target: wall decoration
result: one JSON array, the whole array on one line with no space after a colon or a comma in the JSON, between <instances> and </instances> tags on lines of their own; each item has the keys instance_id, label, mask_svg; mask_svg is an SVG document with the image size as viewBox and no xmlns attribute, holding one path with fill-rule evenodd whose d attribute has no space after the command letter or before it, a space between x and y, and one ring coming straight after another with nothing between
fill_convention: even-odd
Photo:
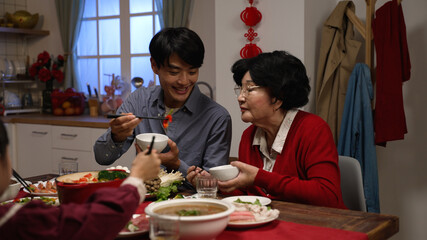
<instances>
[{"instance_id":1,"label":"wall decoration","mask_svg":"<svg viewBox=\"0 0 427 240\"><path fill-rule=\"evenodd\" d=\"M263 52L262 51L254 42L253 44L253 42L258 35L253 28L256 25L260 22L262 18L262 14L261 13L257 8L253 6L254 0L248 0L250 7L248 7L243 11L241 12L240 16L241 20L245 23L245 25L249 27L248 31L244 35L244 36L249 42L242 48L240 52L240 56L243 58L249 58L254 57Z\"/></svg>"}]
</instances>

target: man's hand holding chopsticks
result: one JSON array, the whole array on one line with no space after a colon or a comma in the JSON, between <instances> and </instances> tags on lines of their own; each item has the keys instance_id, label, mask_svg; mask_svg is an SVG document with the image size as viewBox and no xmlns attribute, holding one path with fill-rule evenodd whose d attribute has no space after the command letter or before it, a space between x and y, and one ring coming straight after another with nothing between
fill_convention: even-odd
<instances>
[{"instance_id":1,"label":"man's hand holding chopsticks","mask_svg":"<svg viewBox=\"0 0 427 240\"><path fill-rule=\"evenodd\" d=\"M142 120L143 119L137 118L131 113L123 113L123 116L116 118L112 119L109 123L110 129L111 127L111 132L112 138L114 142L121 142L125 141L127 137L132 135L133 131L136 127Z\"/></svg>"}]
</instances>

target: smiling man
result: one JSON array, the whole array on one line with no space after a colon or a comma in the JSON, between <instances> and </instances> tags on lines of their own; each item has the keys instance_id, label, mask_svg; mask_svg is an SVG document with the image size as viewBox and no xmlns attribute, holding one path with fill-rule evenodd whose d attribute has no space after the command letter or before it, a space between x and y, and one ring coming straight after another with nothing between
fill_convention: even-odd
<instances>
[{"instance_id":1,"label":"smiling man","mask_svg":"<svg viewBox=\"0 0 427 240\"><path fill-rule=\"evenodd\" d=\"M136 135L143 133L148 133L152 132L165 134L169 137L168 146L159 156L163 166L169 170L179 170L185 176L189 166L197 166L206 170L215 166L227 164L229 155L231 140L231 118L226 109L200 92L196 84L199 74L199 68L203 65L204 53L204 45L199 36L193 31L187 28L166 28L155 35L150 43L151 65L153 72L159 76L160 85L147 88L139 88L128 97L117 111L117 113L133 113L128 115L111 120L109 124L110 128L96 142L94 148L96 161L102 165L110 165L130 148ZM172 120L166 130L162 125L162 121L136 118L135 115L146 116L164 116L172 114Z\"/></svg>"}]
</instances>

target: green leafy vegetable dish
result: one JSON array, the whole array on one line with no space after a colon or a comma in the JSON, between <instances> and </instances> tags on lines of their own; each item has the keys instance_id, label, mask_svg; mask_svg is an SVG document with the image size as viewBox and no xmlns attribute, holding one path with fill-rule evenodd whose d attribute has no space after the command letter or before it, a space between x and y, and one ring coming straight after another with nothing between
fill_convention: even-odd
<instances>
[{"instance_id":1,"label":"green leafy vegetable dish","mask_svg":"<svg viewBox=\"0 0 427 240\"><path fill-rule=\"evenodd\" d=\"M251 204L255 205L262 206L262 205L258 198L253 202L247 202L243 201L239 198L237 199L233 202L245 204Z\"/></svg>"},{"instance_id":2,"label":"green leafy vegetable dish","mask_svg":"<svg viewBox=\"0 0 427 240\"><path fill-rule=\"evenodd\" d=\"M184 179L184 177L182 177L182 173L178 171L174 172L167 173L166 171L162 169L159 174L160 182L159 188L153 192L149 192L149 194L153 195L157 198L157 202L166 200L170 197L172 193L176 193L178 192L178 188L182 183ZM147 187L146 185L147 189L149 189L148 185Z\"/></svg>"},{"instance_id":3,"label":"green leafy vegetable dish","mask_svg":"<svg viewBox=\"0 0 427 240\"><path fill-rule=\"evenodd\" d=\"M103 170L98 173L98 181L102 182L103 181L110 181L114 180L123 179L127 177L128 177L128 173L124 172L126 171L108 170Z\"/></svg>"}]
</instances>

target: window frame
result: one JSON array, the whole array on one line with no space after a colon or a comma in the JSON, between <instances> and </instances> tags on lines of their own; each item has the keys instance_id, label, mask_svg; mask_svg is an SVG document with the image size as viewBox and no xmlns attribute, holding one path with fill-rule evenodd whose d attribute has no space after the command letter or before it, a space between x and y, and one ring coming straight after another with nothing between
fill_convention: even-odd
<instances>
[{"instance_id":1,"label":"window frame","mask_svg":"<svg viewBox=\"0 0 427 240\"><path fill-rule=\"evenodd\" d=\"M120 58L120 66L121 72L115 75L119 75L121 79L130 84L132 79L131 72L131 59L134 57L150 57L150 52L131 54L130 50L131 46L130 25L130 21L131 17L146 16L152 16L152 35L156 34L156 18L158 18L158 13L156 10L155 0L143 0L146 1L151 1L152 7L152 12L134 13L130 14L130 5L129 0L119 0L119 4L120 10L119 15L104 16L100 17L99 14L99 0L95 0L96 4L96 17L84 17L81 21L96 21L96 55L77 55L77 68L79 60L84 59L97 59L97 86L91 86L97 88L100 95L105 96L104 86L101 86L103 78L100 67L101 59L116 58ZM99 33L100 20L111 19L116 19L118 18L120 22L120 54L106 55L100 55L100 31ZM88 94L85 81L78 76L77 77L77 81L79 81L81 88L80 90ZM153 75L152 79L154 80L156 85L158 85L158 79L156 74L152 73ZM131 92L136 89L131 85ZM111 76L106 76L111 82Z\"/></svg>"}]
</instances>

